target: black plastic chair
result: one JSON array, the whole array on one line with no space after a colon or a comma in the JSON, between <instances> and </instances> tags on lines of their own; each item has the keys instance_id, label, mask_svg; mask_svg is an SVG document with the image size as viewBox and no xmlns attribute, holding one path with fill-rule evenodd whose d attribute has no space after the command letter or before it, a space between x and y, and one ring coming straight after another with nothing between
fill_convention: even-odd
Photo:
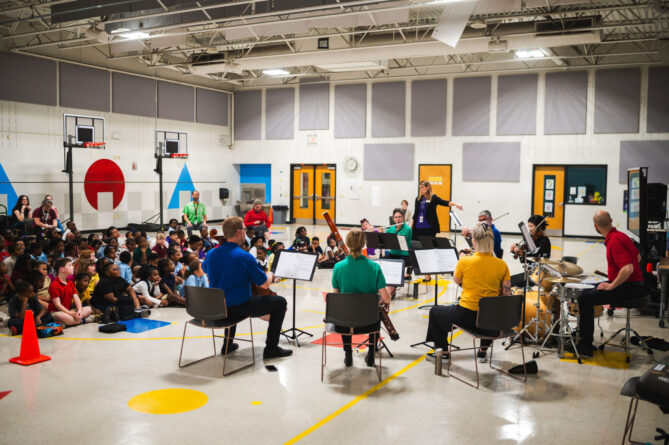
<instances>
[{"instance_id":1,"label":"black plastic chair","mask_svg":"<svg viewBox=\"0 0 669 445\"><path fill-rule=\"evenodd\" d=\"M249 317L234 319L228 317L227 308L225 298L225 293L222 289L185 286L186 312L194 318L185 323L184 328L179 359L179 367L182 368L202 361L209 358L215 357L217 352L215 338L215 329L228 329L235 326L241 322L248 318L249 322L251 340L239 338L236 341L243 341L251 343L252 362L237 368L230 372L226 373L226 367L228 355L227 347L231 343L225 342L226 350L224 351L223 376L226 376L251 366L255 365L255 354L253 338L252 319ZM182 356L187 327L189 324L200 328L211 329L214 354L186 364L182 364Z\"/></svg>"},{"instance_id":2,"label":"black plastic chair","mask_svg":"<svg viewBox=\"0 0 669 445\"><path fill-rule=\"evenodd\" d=\"M579 257L573 256L563 256L561 259L561 261L568 262L573 264L577 264L578 258Z\"/></svg>"},{"instance_id":3,"label":"black plastic chair","mask_svg":"<svg viewBox=\"0 0 669 445\"><path fill-rule=\"evenodd\" d=\"M626 362L629 363L631 359L630 350L630 337L632 332L639 340L639 345L653 358L653 351L647 344L639 333L631 327L631 318L630 309L640 309L646 307L650 302L650 296L646 295L646 296L629 300L619 303L615 303L615 306L626 309L626 322L625 327L621 328L617 331L597 348L604 350L605 346L611 342L617 336L621 333L624 333L624 344L623 346L611 344L611 346L621 347L625 350L626 358Z\"/></svg>"},{"instance_id":4,"label":"black plastic chair","mask_svg":"<svg viewBox=\"0 0 669 445\"><path fill-rule=\"evenodd\" d=\"M477 316L477 329L468 329L454 324L451 332L449 344L449 356L447 374L475 388L479 389L479 375L477 355L476 339L495 340L513 337L518 334L512 329L519 324L521 319L523 296L519 295L487 297L479 299L479 310ZM453 350L453 332L456 328L472 337L473 348L462 348L458 351L473 350L473 354L476 372L476 386L465 380L450 373L450 368ZM489 348L489 366L493 369L519 381L527 382L527 370L525 361L523 339L520 335L521 355L522 353L524 380L518 377L492 365L494 341Z\"/></svg>"},{"instance_id":5,"label":"black plastic chair","mask_svg":"<svg viewBox=\"0 0 669 445\"><path fill-rule=\"evenodd\" d=\"M326 312L324 320L326 327L323 332L322 341L321 382L324 377L324 368L327 360L326 353L327 345L343 345L343 343L327 343L327 333L335 330L328 330L328 324L335 325L348 328L351 336L355 334L376 334L376 339L380 338L379 296L375 294L349 293L327 293L326 298ZM376 344L372 344L369 340L357 344L358 346L365 345L372 350L376 364L376 356L378 351L379 362L375 367L379 381L382 381L382 355L381 350L377 351ZM359 328L378 324L379 329L362 332Z\"/></svg>"}]
</instances>

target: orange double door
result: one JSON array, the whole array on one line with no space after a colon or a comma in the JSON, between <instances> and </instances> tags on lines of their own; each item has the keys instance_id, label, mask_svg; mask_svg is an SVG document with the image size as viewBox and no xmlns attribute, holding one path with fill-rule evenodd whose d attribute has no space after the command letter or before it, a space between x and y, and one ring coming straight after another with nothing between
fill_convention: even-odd
<instances>
[{"instance_id":1,"label":"orange double door","mask_svg":"<svg viewBox=\"0 0 669 445\"><path fill-rule=\"evenodd\" d=\"M332 164L292 164L291 169L291 221L298 224L327 224L322 215L324 211L328 211L331 217L335 220L336 200L336 166Z\"/></svg>"}]
</instances>

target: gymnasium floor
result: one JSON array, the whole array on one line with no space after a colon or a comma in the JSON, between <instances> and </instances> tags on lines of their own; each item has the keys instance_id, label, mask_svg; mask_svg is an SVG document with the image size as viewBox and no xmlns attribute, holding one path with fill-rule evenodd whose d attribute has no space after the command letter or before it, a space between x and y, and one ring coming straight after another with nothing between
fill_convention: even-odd
<instances>
[{"instance_id":1,"label":"gymnasium floor","mask_svg":"<svg viewBox=\"0 0 669 445\"><path fill-rule=\"evenodd\" d=\"M452 378L435 376L433 364L423 358L428 349L410 348L410 344L424 340L428 312L416 306L432 302L433 288L421 285L418 300L399 298L391 304L391 317L401 337L397 342L386 340L395 358L383 358L383 380L380 384L373 369L364 366L364 351L354 355L354 367L344 368L342 350L329 348L324 384L320 380L321 346L310 342L321 338L324 306L322 292L330 289L331 271L317 271L313 282L297 284L297 326L315 335L301 342L291 358L270 361L279 372L266 371L261 355L267 323L254 319L256 365L252 368L222 379L222 356L179 370L177 363L184 321L188 319L184 309L166 308L152 311L151 319L170 323L141 333L98 334L97 324L69 328L59 337L40 341L41 351L53 360L25 368L6 361L19 353L20 338L9 338L5 328L0 333L0 444L132 444L215 443L254 444L310 443L346 444L355 443L392 444L419 443L492 444L613 444L621 441L629 399L618 394L625 381L646 371L653 364L644 351L636 350L628 367L622 353L613 348L583 364L559 360L553 350L538 359L539 374L523 385L480 364L482 386L478 391ZM595 242L552 237L554 259L573 254L587 273L606 269L603 245ZM651 442L657 426L669 429L669 419L654 406L640 402L634 439ZM189 328L183 359L201 358L213 351L207 330ZM634 317L631 324L644 335L668 336L653 317ZM495 354L497 364L507 368L520 362L520 350L517 346L506 352L498 343ZM453 369L473 378L473 361L469 352L454 354ZM625 323L622 309L612 317L602 316L601 324L607 336ZM283 281L272 288L290 301L284 329L291 326L292 284ZM290 244L295 226L275 227L273 237ZM455 286L439 287L439 304L454 301ZM250 349L243 342L232 358L250 359ZM308 227L309 235L327 236L327 226ZM248 338L248 322L242 323L237 331ZM521 268L506 255L512 274ZM454 344L469 344L463 335ZM516 240L506 236L503 248ZM527 347L526 356L529 361L533 348Z\"/></svg>"}]
</instances>

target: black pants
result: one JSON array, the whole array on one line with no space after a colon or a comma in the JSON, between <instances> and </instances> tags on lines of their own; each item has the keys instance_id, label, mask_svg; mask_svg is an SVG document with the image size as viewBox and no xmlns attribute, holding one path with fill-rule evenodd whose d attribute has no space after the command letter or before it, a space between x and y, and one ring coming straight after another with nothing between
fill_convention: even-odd
<instances>
[{"instance_id":1,"label":"black pants","mask_svg":"<svg viewBox=\"0 0 669 445\"><path fill-rule=\"evenodd\" d=\"M343 347L344 351L352 351L352 335L344 335L350 333L350 329L346 327L342 326L335 325L335 332L340 333L342 338ZM380 323L376 324L362 327L354 328L353 334L366 333L372 331L376 331L380 330ZM377 333L372 333L374 334L369 334L368 341L373 346L369 348L368 353L371 353L372 349L376 345L377 341Z\"/></svg>"},{"instance_id":2,"label":"black pants","mask_svg":"<svg viewBox=\"0 0 669 445\"><path fill-rule=\"evenodd\" d=\"M448 334L452 329L453 324L469 329L476 329L477 311L473 311L459 305L441 306L443 305L435 306L430 309L427 335L426 342L434 342L435 348L441 348L445 350L448 348ZM481 347L486 348L493 342L489 340L481 340Z\"/></svg>"},{"instance_id":3,"label":"black pants","mask_svg":"<svg viewBox=\"0 0 669 445\"><path fill-rule=\"evenodd\" d=\"M599 305L620 303L630 299L640 298L646 295L646 290L641 282L626 282L612 290L594 290L585 292L578 298L579 312L580 316L579 321L580 340L586 344L591 345L593 341L594 325L594 306Z\"/></svg>"},{"instance_id":4,"label":"black pants","mask_svg":"<svg viewBox=\"0 0 669 445\"><path fill-rule=\"evenodd\" d=\"M266 343L266 348L272 348L278 346L283 321L287 306L286 298L276 295L265 295L263 296L253 296L246 302L240 305L227 307L229 317L236 319L240 319L246 317L259 317L265 315L270 314L269 324L267 332ZM236 330L236 326L229 329L227 333L228 341L233 341Z\"/></svg>"},{"instance_id":5,"label":"black pants","mask_svg":"<svg viewBox=\"0 0 669 445\"><path fill-rule=\"evenodd\" d=\"M418 240L418 236L435 237L437 233L435 229L429 227L427 228L414 228L412 231L412 240Z\"/></svg>"},{"instance_id":6,"label":"black pants","mask_svg":"<svg viewBox=\"0 0 669 445\"><path fill-rule=\"evenodd\" d=\"M196 230L198 231L198 235L199 237L199 232L203 226L202 223L198 223L200 224L192 224L192 226L186 226L188 235L190 238L193 234L193 231Z\"/></svg>"},{"instance_id":7,"label":"black pants","mask_svg":"<svg viewBox=\"0 0 669 445\"><path fill-rule=\"evenodd\" d=\"M510 279L510 283L512 287L524 287L525 285L525 275L524 273L521 273L517 274L511 275ZM530 277L529 281L529 285L532 286L536 285L532 279Z\"/></svg>"}]
</instances>

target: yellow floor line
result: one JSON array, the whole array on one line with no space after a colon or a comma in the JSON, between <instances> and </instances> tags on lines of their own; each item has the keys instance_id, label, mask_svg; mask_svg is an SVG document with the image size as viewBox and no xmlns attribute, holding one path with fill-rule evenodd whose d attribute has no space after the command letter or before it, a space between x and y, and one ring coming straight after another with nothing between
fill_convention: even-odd
<instances>
[{"instance_id":1,"label":"yellow floor line","mask_svg":"<svg viewBox=\"0 0 669 445\"><path fill-rule=\"evenodd\" d=\"M590 250L604 241L604 239L603 239L593 244L582 251L576 255L577 258L581 256Z\"/></svg>"},{"instance_id":2,"label":"yellow floor line","mask_svg":"<svg viewBox=\"0 0 669 445\"><path fill-rule=\"evenodd\" d=\"M326 312L322 311L309 310L304 309L301 311L306 312L320 314L326 314L324 313Z\"/></svg>"},{"instance_id":3,"label":"yellow floor line","mask_svg":"<svg viewBox=\"0 0 669 445\"><path fill-rule=\"evenodd\" d=\"M554 245L550 247L553 249L562 250L562 247L556 246L555 247Z\"/></svg>"},{"instance_id":4,"label":"yellow floor line","mask_svg":"<svg viewBox=\"0 0 669 445\"><path fill-rule=\"evenodd\" d=\"M349 402L299 434L286 442L284 445L290 445L296 443L343 413L371 395L386 385L390 382L409 370L425 359L425 355L421 356L400 370L385 379ZM462 332L457 332L453 334L453 339L458 337Z\"/></svg>"}]
</instances>

